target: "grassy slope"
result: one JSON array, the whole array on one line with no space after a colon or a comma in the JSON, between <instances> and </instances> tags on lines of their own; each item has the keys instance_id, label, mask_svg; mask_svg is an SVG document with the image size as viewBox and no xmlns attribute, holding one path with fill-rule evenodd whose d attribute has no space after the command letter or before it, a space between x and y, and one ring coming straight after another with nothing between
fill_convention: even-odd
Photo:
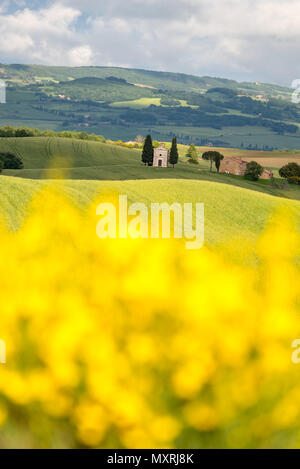
<instances>
[{"instance_id":1,"label":"grassy slope","mask_svg":"<svg viewBox=\"0 0 300 469\"><path fill-rule=\"evenodd\" d=\"M236 187L204 181L170 180L163 179L161 180L133 181L77 181L63 180L56 183L70 199L83 208L98 195L112 191L121 194L127 194L130 202L139 201L148 205L152 202L165 202L172 203L176 201L183 203L193 202L191 203L201 202L205 204L205 218L206 240L208 245L213 244L237 237L249 236L253 238L259 234L273 211L282 206L289 207L300 217L300 202L280 198ZM1 178L0 193L2 202L0 212L6 216L11 230L19 227L28 209L28 205L34 192L53 183L49 181L32 181L5 176Z\"/></svg>"},{"instance_id":2,"label":"grassy slope","mask_svg":"<svg viewBox=\"0 0 300 469\"><path fill-rule=\"evenodd\" d=\"M119 164L126 160L126 163L136 161L137 157L136 152L129 149L118 147L114 145L103 144L95 142L88 142L81 140L58 138L35 137L31 138L0 138L0 151L9 151L20 156L24 163L25 170L37 170L53 167L60 168L98 166ZM22 175L22 171L17 173Z\"/></svg>"},{"instance_id":3,"label":"grassy slope","mask_svg":"<svg viewBox=\"0 0 300 469\"><path fill-rule=\"evenodd\" d=\"M272 187L269 182L262 181L258 182L251 182L241 178L209 171L209 163L201 160L198 166L190 165L184 162L184 157L187 147L179 146L181 160L175 169L171 168L163 169L143 166L140 162L140 150L131 150L113 145L58 138L48 138L38 137L36 138L0 139L0 151L11 151L22 157L24 164L24 170L4 170L5 175L34 179L48 178L52 179L63 178L85 180L129 180L152 179L183 179L204 180L238 186L269 194L291 198L300 199L300 189L294 187L284 191ZM224 149L224 153L227 157L233 154L256 159L262 156L267 158L273 154L264 152L252 152L240 150ZM207 148L199 148L199 154ZM274 153L279 156L284 153Z\"/></svg>"},{"instance_id":4,"label":"grassy slope","mask_svg":"<svg viewBox=\"0 0 300 469\"><path fill-rule=\"evenodd\" d=\"M296 188L286 192L272 187L268 182L251 182L242 178L209 172L209 163L202 161L196 166L185 163L183 156L176 169L169 168L165 169L146 167L140 163L140 151L126 149L112 145L67 139L39 138L26 138L22 139L0 139L0 151L11 150L23 157L25 167L24 171L6 170L1 178L0 190L1 202L0 211L5 214L12 229L18 228L24 217L32 195L35 191L51 183L45 177L55 179L66 178L57 183L70 198L81 207L85 206L100 192L115 191L128 195L130 201L140 201L149 204L153 202L183 203L192 202L204 202L206 207L206 238L209 243L214 243L231 236L255 235L259 233L273 210L281 205L292 207L300 216L300 202L289 200L271 195L300 198L300 190ZM185 149L181 146L179 151L183 154ZM13 175L22 176L17 178Z\"/></svg>"}]
</instances>

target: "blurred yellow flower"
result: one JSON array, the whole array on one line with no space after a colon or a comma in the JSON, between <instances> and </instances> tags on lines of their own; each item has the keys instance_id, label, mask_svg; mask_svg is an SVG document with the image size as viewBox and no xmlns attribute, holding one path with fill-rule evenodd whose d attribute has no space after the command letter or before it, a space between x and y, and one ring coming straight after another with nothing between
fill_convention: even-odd
<instances>
[{"instance_id":1,"label":"blurred yellow flower","mask_svg":"<svg viewBox=\"0 0 300 469\"><path fill-rule=\"evenodd\" d=\"M13 234L2 226L0 233L1 322L0 336L7 344L7 365L0 365L0 444L7 448L13 431L24 446L43 447L163 448L214 447L259 447L300 446L298 421L300 400L299 369L291 361L291 343L300 336L300 290L299 254L300 238L297 225L289 215L280 213L271 220L256 247L257 259L248 250L251 241L241 243L238 256L231 256L232 245L192 252L187 251L183 242L176 240L100 240L96 235L95 202L84 215L54 189L37 195L22 229Z\"/></svg>"}]
</instances>

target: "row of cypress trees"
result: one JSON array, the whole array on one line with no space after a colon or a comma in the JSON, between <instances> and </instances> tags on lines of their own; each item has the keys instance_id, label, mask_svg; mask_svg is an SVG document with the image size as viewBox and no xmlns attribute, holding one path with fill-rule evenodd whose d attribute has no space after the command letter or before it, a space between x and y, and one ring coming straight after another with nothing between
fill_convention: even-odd
<instances>
[{"instance_id":1,"label":"row of cypress trees","mask_svg":"<svg viewBox=\"0 0 300 469\"><path fill-rule=\"evenodd\" d=\"M153 165L154 149L151 135L147 135L144 144L142 154L142 161L145 165L151 166ZM172 145L171 147L169 161L171 165L172 163L173 169L178 162L179 155L178 153L177 140L175 136L172 141Z\"/></svg>"}]
</instances>

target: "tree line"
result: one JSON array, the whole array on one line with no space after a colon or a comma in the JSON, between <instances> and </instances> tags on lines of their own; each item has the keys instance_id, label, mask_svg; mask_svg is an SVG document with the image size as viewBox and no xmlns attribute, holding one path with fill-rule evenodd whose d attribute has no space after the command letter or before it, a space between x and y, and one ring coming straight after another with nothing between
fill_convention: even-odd
<instances>
[{"instance_id":1,"label":"tree line","mask_svg":"<svg viewBox=\"0 0 300 469\"><path fill-rule=\"evenodd\" d=\"M187 107L161 107L152 105L146 110L130 109L128 108L121 113L119 117L123 121L131 124L136 123L146 125L180 125L182 128L182 122L184 122L184 126L197 127L209 127L220 130L224 127L229 127L258 126L268 128L278 134L290 133L293 134L297 133L298 129L296 125L264 118L263 116L250 117L246 116L229 114L225 113L219 115L203 112L202 109L194 109Z\"/></svg>"},{"instance_id":2,"label":"tree line","mask_svg":"<svg viewBox=\"0 0 300 469\"><path fill-rule=\"evenodd\" d=\"M37 137L54 137L69 138L100 142L105 144L106 140L102 135L88 134L87 132L65 131L56 132L52 130L42 130L34 128L25 127L21 127L17 128L10 126L0 127L0 137L7 138L14 138Z\"/></svg>"}]
</instances>

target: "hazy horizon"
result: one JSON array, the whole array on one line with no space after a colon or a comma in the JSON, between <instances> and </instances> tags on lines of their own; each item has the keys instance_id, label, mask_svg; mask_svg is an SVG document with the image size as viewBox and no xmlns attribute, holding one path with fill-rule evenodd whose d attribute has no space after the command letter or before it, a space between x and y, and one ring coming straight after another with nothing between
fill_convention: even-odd
<instances>
[{"instance_id":1,"label":"hazy horizon","mask_svg":"<svg viewBox=\"0 0 300 469\"><path fill-rule=\"evenodd\" d=\"M251 81L241 80L235 79L230 77L213 75L208 75L192 73L188 73L168 70L160 69L153 69L138 67L127 67L115 65L86 65L79 65L75 66L69 65L49 65L45 63L15 62L6 63L0 61L0 65L8 66L19 65L31 66L50 67L75 68L88 68L92 67L97 68L115 68L133 70L147 71L161 73L171 73L183 75L192 76L199 78L215 78L227 80L231 81L232 80L238 83L253 83L257 82L261 84L269 84L281 87L285 87L290 88L290 85L284 85L280 83L272 82L271 81L267 82L255 80Z\"/></svg>"},{"instance_id":2,"label":"hazy horizon","mask_svg":"<svg viewBox=\"0 0 300 469\"><path fill-rule=\"evenodd\" d=\"M88 0L83 4L78 0L4 0L0 8L0 62L61 66L110 66L179 73L191 75L222 77L238 81L259 82L290 86L292 81L300 77L300 64L297 60L298 56L300 0L166 0L162 3L158 0L129 0L126 4L120 0L101 1Z\"/></svg>"}]
</instances>

